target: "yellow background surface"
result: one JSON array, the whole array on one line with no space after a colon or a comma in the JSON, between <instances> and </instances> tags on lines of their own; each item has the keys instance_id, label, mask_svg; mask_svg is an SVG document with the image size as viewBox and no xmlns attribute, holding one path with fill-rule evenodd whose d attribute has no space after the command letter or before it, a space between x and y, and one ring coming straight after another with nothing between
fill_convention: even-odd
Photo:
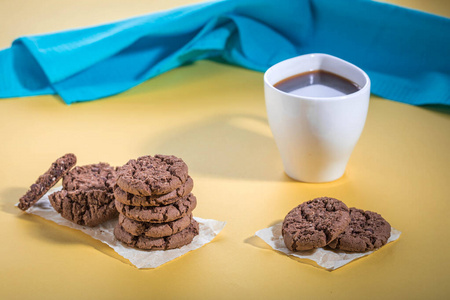
<instances>
[{"instance_id":1,"label":"yellow background surface","mask_svg":"<svg viewBox=\"0 0 450 300\"><path fill-rule=\"evenodd\" d=\"M308 184L293 181L286 176L267 122L264 102L262 73L205 61L168 72L120 95L96 101L67 106L55 95L0 100L0 236L0 299L277 299L443 299L450 295L449 277L450 217L450 114L447 108L414 107L372 96L365 129L353 153L344 178L325 184ZM227 221L226 227L213 242L155 269L138 270L107 246L80 232L22 212L14 206L39 175L43 173L56 158L67 152L76 153L79 165L104 161L114 165L121 165L138 156L158 153L178 155L186 161L195 183L194 193L199 201L194 216ZM399 240L368 256L332 272L296 260L272 250L253 233L282 220L288 211L300 203L318 196L331 196L342 200L348 205L379 212L402 234ZM92 25L189 3L194 1L48 0L44 1L2 0L0 4L0 47L6 47L18 36ZM396 3L450 17L448 1L410 1Z\"/></svg>"}]
</instances>

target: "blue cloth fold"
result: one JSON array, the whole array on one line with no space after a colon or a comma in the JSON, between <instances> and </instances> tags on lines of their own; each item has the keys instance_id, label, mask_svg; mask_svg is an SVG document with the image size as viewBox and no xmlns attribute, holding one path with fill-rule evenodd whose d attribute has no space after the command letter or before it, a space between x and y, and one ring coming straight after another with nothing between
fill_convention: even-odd
<instances>
[{"instance_id":1,"label":"blue cloth fold","mask_svg":"<svg viewBox=\"0 0 450 300\"><path fill-rule=\"evenodd\" d=\"M67 104L97 99L119 93L173 68L202 59L216 59L262 72L277 62L298 55L309 53L327 53L352 62L366 71L372 79L372 92L385 98L416 105L431 104L450 104L450 19L388 4L365 0L225 0L198 4L92 27L35 36L22 37L15 40L10 48L0 51L0 98L49 94L58 94Z\"/></svg>"}]
</instances>

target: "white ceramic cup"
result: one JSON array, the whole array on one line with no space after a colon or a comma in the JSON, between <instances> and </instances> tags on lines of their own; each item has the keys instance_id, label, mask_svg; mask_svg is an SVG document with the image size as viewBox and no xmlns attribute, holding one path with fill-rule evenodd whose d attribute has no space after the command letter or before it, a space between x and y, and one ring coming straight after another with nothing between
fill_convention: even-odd
<instances>
[{"instance_id":1,"label":"white ceramic cup","mask_svg":"<svg viewBox=\"0 0 450 300\"><path fill-rule=\"evenodd\" d=\"M367 114L370 95L370 79L364 71L352 64L336 57L325 54L308 54L285 60L269 68L264 75L266 108L270 127L281 156L286 174L296 180L306 182L329 182L340 178L344 173L351 154L362 132ZM282 80L297 74L308 72L316 70L324 70L348 79L362 87L359 91L347 95L334 97L309 97L295 95L284 92L273 86Z\"/></svg>"}]
</instances>

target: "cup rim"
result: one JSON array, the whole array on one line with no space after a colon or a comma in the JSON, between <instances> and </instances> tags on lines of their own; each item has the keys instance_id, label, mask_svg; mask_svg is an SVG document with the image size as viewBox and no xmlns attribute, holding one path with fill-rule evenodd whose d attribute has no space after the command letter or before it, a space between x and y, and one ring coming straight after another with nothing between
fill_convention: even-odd
<instances>
[{"instance_id":1,"label":"cup rim","mask_svg":"<svg viewBox=\"0 0 450 300\"><path fill-rule=\"evenodd\" d=\"M367 92L368 88L370 91L370 86L371 84L369 76L362 69L355 65L347 61L335 56L324 53L309 53L289 58L279 62L273 65L266 70L264 74L264 80L265 84L274 90L282 94L286 95L290 97L295 98L302 100L321 101L331 101L344 100L350 98L357 97L362 94ZM276 88L273 84L269 82L268 77L268 73L272 72L273 69L278 67L281 64L291 60L296 60L301 57L305 57L308 56L312 58L317 57L328 57L340 61L340 62L350 66L355 69L362 74L365 79L365 83L363 87L359 90L353 93L345 95L332 97L322 97L302 96L290 93L288 93ZM314 71L313 69L309 71Z\"/></svg>"}]
</instances>

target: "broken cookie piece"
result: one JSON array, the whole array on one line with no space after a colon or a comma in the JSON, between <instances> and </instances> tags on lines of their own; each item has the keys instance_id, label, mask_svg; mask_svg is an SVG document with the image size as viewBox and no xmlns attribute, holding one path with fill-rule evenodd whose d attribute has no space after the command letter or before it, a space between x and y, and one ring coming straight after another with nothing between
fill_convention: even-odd
<instances>
[{"instance_id":1,"label":"broken cookie piece","mask_svg":"<svg viewBox=\"0 0 450 300\"><path fill-rule=\"evenodd\" d=\"M25 211L33 205L59 181L76 163L77 160L75 154L69 153L57 159L45 173L39 177L36 181L30 188L25 195L20 198L18 206L20 209Z\"/></svg>"}]
</instances>

